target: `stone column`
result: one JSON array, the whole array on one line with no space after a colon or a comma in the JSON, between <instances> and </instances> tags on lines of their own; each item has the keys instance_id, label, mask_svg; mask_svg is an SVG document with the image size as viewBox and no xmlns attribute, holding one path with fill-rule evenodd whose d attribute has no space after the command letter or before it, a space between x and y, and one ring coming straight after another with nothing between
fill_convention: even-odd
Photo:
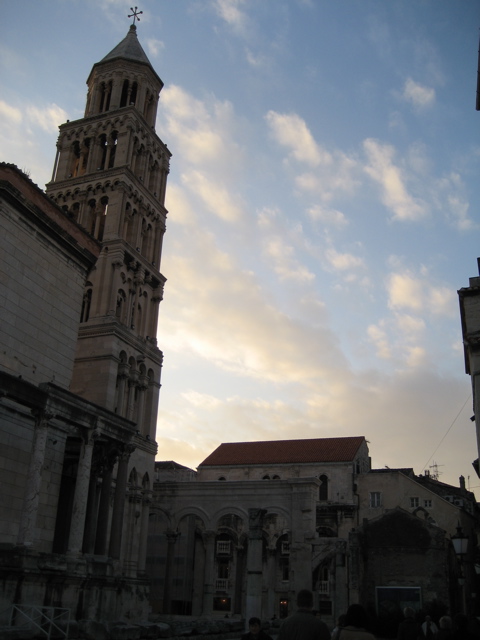
<instances>
[{"instance_id":1,"label":"stone column","mask_svg":"<svg viewBox=\"0 0 480 640\"><path fill-rule=\"evenodd\" d=\"M97 555L106 555L107 551L107 543L108 527L110 511L110 500L113 469L116 459L116 451L110 451L105 454L102 463L102 482L100 492L100 496L94 552Z\"/></svg>"},{"instance_id":2,"label":"stone column","mask_svg":"<svg viewBox=\"0 0 480 640\"><path fill-rule=\"evenodd\" d=\"M267 510L249 508L249 526L248 539L247 562L247 585L246 608L246 620L253 616L262 618L262 555L263 539L262 534L263 518Z\"/></svg>"},{"instance_id":3,"label":"stone column","mask_svg":"<svg viewBox=\"0 0 480 640\"><path fill-rule=\"evenodd\" d=\"M170 530L166 531L167 541L167 554L164 585L163 608L163 613L170 613L171 591L172 571L175 553L174 545L178 536L177 532Z\"/></svg>"},{"instance_id":4,"label":"stone column","mask_svg":"<svg viewBox=\"0 0 480 640\"><path fill-rule=\"evenodd\" d=\"M138 560L137 573L139 577L143 577L145 574L146 564L147 542L149 522L150 508L152 500L152 490L143 490L142 506L141 521L140 536L138 556Z\"/></svg>"},{"instance_id":5,"label":"stone column","mask_svg":"<svg viewBox=\"0 0 480 640\"><path fill-rule=\"evenodd\" d=\"M267 609L266 613L269 618L272 618L275 613L275 597L276 575L276 547L272 548L268 548L267 553L268 553L267 566L267 579L268 601Z\"/></svg>"},{"instance_id":6,"label":"stone column","mask_svg":"<svg viewBox=\"0 0 480 640\"><path fill-rule=\"evenodd\" d=\"M203 535L205 547L205 568L204 575L203 598L203 608L202 615L209 616L213 613L213 591L214 569L214 561L215 541L216 533L213 531L205 531Z\"/></svg>"},{"instance_id":7,"label":"stone column","mask_svg":"<svg viewBox=\"0 0 480 640\"><path fill-rule=\"evenodd\" d=\"M202 606L203 588L205 568L205 549L201 537L196 534L194 543L195 545L193 581L192 616L200 617L202 613Z\"/></svg>"},{"instance_id":8,"label":"stone column","mask_svg":"<svg viewBox=\"0 0 480 640\"><path fill-rule=\"evenodd\" d=\"M149 428L145 428L144 422L145 414L145 408L147 396L147 392L149 384L149 379L147 375L140 375L137 387L138 391L137 414L135 420L137 423L138 428L143 435L150 435Z\"/></svg>"},{"instance_id":9,"label":"stone column","mask_svg":"<svg viewBox=\"0 0 480 640\"><path fill-rule=\"evenodd\" d=\"M38 510L39 499L46 446L48 434L48 421L54 416L46 411L31 411L35 417L34 437L31 458L27 476L22 510L17 541L18 545L29 547L33 545L35 538L35 529Z\"/></svg>"},{"instance_id":10,"label":"stone column","mask_svg":"<svg viewBox=\"0 0 480 640\"><path fill-rule=\"evenodd\" d=\"M94 553L95 537L97 524L97 520L99 497L98 485L99 467L98 460L95 460L97 451L97 449L94 449L90 479L89 491L84 538L83 553Z\"/></svg>"},{"instance_id":11,"label":"stone column","mask_svg":"<svg viewBox=\"0 0 480 640\"><path fill-rule=\"evenodd\" d=\"M88 432L82 444L78 465L70 529L67 553L74 555L80 554L82 550L84 532L90 481L91 466L94 444L95 440L98 436L98 432L94 430Z\"/></svg>"},{"instance_id":12,"label":"stone column","mask_svg":"<svg viewBox=\"0 0 480 640\"><path fill-rule=\"evenodd\" d=\"M118 463L114 502L112 517L109 552L110 556L115 559L120 559L122 534L123 530L123 519L125 507L125 502L127 482L128 462L131 454L135 448L131 445L124 445L123 451L120 454Z\"/></svg>"}]
</instances>

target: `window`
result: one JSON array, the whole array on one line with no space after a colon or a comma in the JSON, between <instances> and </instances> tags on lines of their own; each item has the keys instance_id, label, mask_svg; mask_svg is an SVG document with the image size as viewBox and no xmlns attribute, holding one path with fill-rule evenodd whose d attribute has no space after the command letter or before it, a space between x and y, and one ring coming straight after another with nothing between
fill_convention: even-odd
<instances>
[{"instance_id":1,"label":"window","mask_svg":"<svg viewBox=\"0 0 480 640\"><path fill-rule=\"evenodd\" d=\"M369 496L370 496L369 500L370 504L369 506L374 508L382 506L381 505L381 492L370 492Z\"/></svg>"},{"instance_id":2,"label":"window","mask_svg":"<svg viewBox=\"0 0 480 640\"><path fill-rule=\"evenodd\" d=\"M282 541L281 544L281 554L284 555L289 555L290 551L290 543L287 541Z\"/></svg>"},{"instance_id":3,"label":"window","mask_svg":"<svg viewBox=\"0 0 480 640\"><path fill-rule=\"evenodd\" d=\"M325 475L320 475L319 479L321 483L319 490L319 500L328 500L328 477Z\"/></svg>"},{"instance_id":4,"label":"window","mask_svg":"<svg viewBox=\"0 0 480 640\"><path fill-rule=\"evenodd\" d=\"M280 560L279 564L281 575L281 579L284 583L289 581L289 558L287 557L281 557Z\"/></svg>"},{"instance_id":5,"label":"window","mask_svg":"<svg viewBox=\"0 0 480 640\"><path fill-rule=\"evenodd\" d=\"M424 502L424 507L429 508L433 507L432 506L432 500L430 499L425 499Z\"/></svg>"},{"instance_id":6,"label":"window","mask_svg":"<svg viewBox=\"0 0 480 640\"><path fill-rule=\"evenodd\" d=\"M410 506L411 508L415 508L419 507L419 498L417 497L411 497L410 500Z\"/></svg>"}]
</instances>

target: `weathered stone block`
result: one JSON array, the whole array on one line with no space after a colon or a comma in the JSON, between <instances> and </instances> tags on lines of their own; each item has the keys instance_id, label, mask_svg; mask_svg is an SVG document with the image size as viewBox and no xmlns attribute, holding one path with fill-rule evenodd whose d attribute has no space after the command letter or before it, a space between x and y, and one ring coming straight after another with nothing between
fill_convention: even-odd
<instances>
[{"instance_id":1,"label":"weathered stone block","mask_svg":"<svg viewBox=\"0 0 480 640\"><path fill-rule=\"evenodd\" d=\"M138 625L118 624L116 625L111 625L109 629L110 635L110 640L140 640L141 636L141 629Z\"/></svg>"},{"instance_id":2,"label":"weathered stone block","mask_svg":"<svg viewBox=\"0 0 480 640\"><path fill-rule=\"evenodd\" d=\"M105 624L92 620L80 620L79 623L80 631L80 635L86 639L84 640L111 640Z\"/></svg>"}]
</instances>

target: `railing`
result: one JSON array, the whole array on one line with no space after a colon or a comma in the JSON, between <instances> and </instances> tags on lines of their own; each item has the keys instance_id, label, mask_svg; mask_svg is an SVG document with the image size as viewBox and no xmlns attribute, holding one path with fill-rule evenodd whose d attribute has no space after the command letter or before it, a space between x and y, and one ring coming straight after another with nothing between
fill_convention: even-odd
<instances>
[{"instance_id":1,"label":"railing","mask_svg":"<svg viewBox=\"0 0 480 640\"><path fill-rule=\"evenodd\" d=\"M32 628L49 640L50 640L54 631L54 638L63 638L68 639L70 619L70 609L57 607L38 607L26 605L12 605L10 617L10 627L25 627ZM22 626L21 621L24 621Z\"/></svg>"},{"instance_id":2,"label":"railing","mask_svg":"<svg viewBox=\"0 0 480 640\"><path fill-rule=\"evenodd\" d=\"M230 554L231 552L231 541L217 541L217 547L216 547L218 555L223 554Z\"/></svg>"},{"instance_id":3,"label":"railing","mask_svg":"<svg viewBox=\"0 0 480 640\"><path fill-rule=\"evenodd\" d=\"M226 591L228 588L228 579L216 579L215 582L215 589L217 590Z\"/></svg>"},{"instance_id":4,"label":"railing","mask_svg":"<svg viewBox=\"0 0 480 640\"><path fill-rule=\"evenodd\" d=\"M319 581L318 586L318 590L319 594L325 595L329 595L330 590L330 586L329 581Z\"/></svg>"}]
</instances>

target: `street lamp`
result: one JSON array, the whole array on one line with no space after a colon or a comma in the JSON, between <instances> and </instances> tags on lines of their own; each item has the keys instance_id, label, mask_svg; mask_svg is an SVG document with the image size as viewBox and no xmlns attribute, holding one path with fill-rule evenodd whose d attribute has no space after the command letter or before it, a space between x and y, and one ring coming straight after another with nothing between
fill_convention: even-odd
<instances>
[{"instance_id":1,"label":"street lamp","mask_svg":"<svg viewBox=\"0 0 480 640\"><path fill-rule=\"evenodd\" d=\"M455 533L451 538L455 553L459 560L460 568L460 575L458 578L458 583L461 590L463 603L463 609L465 612L466 604L465 597L466 599L465 586L466 582L463 570L463 560L468 550L468 537L464 534L459 522L458 523Z\"/></svg>"},{"instance_id":2,"label":"street lamp","mask_svg":"<svg viewBox=\"0 0 480 640\"><path fill-rule=\"evenodd\" d=\"M463 557L467 554L468 546L468 538L463 532L462 528L458 522L458 524L456 529L457 533L455 535L451 536L451 538L455 553L459 558L461 563Z\"/></svg>"}]
</instances>

